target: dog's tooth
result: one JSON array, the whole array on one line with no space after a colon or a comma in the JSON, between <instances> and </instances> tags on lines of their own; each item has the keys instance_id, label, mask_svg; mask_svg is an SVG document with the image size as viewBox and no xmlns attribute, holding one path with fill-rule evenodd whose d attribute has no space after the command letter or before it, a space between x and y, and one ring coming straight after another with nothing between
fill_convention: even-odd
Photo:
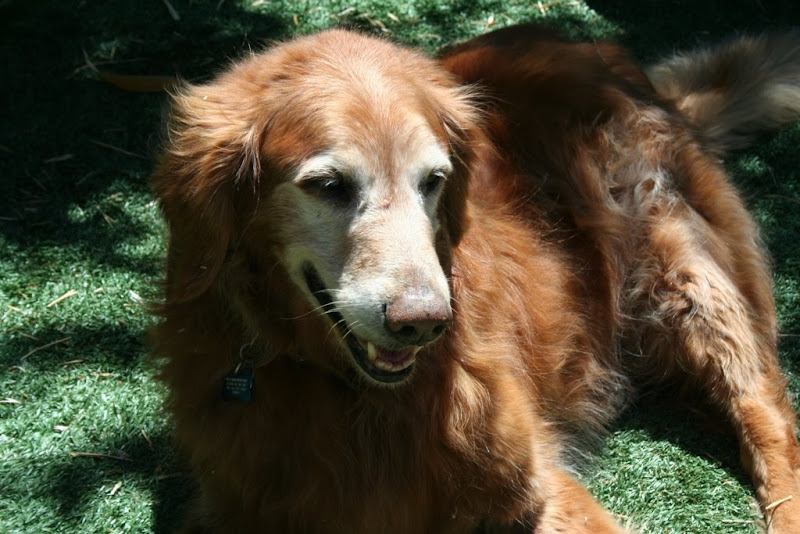
<instances>
[{"instance_id":1,"label":"dog's tooth","mask_svg":"<svg viewBox=\"0 0 800 534\"><path fill-rule=\"evenodd\" d=\"M375 367L380 370L390 372L394 372L401 371L408 367L414 362L413 358L406 361L398 363L394 363L381 359L377 359L372 362Z\"/></svg>"},{"instance_id":2,"label":"dog's tooth","mask_svg":"<svg viewBox=\"0 0 800 534\"><path fill-rule=\"evenodd\" d=\"M367 349L368 357L371 362L376 362L377 360L377 350L375 346L372 342L367 342Z\"/></svg>"},{"instance_id":3,"label":"dog's tooth","mask_svg":"<svg viewBox=\"0 0 800 534\"><path fill-rule=\"evenodd\" d=\"M375 367L381 370L390 372L395 370L395 366L391 363L381 359L376 359L373 363Z\"/></svg>"}]
</instances>

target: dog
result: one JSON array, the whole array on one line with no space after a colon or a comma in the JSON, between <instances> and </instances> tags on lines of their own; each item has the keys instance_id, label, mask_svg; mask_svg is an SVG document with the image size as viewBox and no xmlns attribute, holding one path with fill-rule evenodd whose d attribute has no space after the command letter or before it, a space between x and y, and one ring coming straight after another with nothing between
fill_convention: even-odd
<instances>
[{"instance_id":1,"label":"dog","mask_svg":"<svg viewBox=\"0 0 800 534\"><path fill-rule=\"evenodd\" d=\"M728 151L746 145L758 132L800 117L800 38L796 33L739 39L721 47L673 57L643 71L615 44L574 44L535 26L516 26L478 37L434 59L378 38L339 28L289 41L235 63L208 83L184 86L173 93L165 147L151 181L170 231L164 297L152 335L179 447L186 452L201 490L182 532L430 533L523 532L615 533L624 531L574 478L570 458L603 432L635 393L654 386L703 397L733 428L771 534L800 533L800 462L795 419L776 356L776 324L769 267L756 227L719 161Z\"/></svg>"}]
</instances>

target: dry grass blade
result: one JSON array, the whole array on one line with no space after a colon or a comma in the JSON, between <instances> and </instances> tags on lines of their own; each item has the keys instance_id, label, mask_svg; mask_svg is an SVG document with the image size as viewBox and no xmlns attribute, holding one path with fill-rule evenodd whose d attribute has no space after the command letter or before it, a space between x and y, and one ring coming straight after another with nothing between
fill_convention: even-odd
<instances>
[{"instance_id":1,"label":"dry grass blade","mask_svg":"<svg viewBox=\"0 0 800 534\"><path fill-rule=\"evenodd\" d=\"M60 162L67 161L74 158L74 154L62 154L64 155L57 156L44 160L44 163L55 163Z\"/></svg>"},{"instance_id":2,"label":"dry grass blade","mask_svg":"<svg viewBox=\"0 0 800 534\"><path fill-rule=\"evenodd\" d=\"M169 0L162 0L165 5L167 8L173 20L177 22L180 21L180 15L176 9L174 7Z\"/></svg>"},{"instance_id":3,"label":"dry grass blade","mask_svg":"<svg viewBox=\"0 0 800 534\"><path fill-rule=\"evenodd\" d=\"M186 473L173 473L171 474L159 475L155 477L154 478L159 481L172 479L179 478L187 477L190 476Z\"/></svg>"},{"instance_id":4,"label":"dry grass blade","mask_svg":"<svg viewBox=\"0 0 800 534\"><path fill-rule=\"evenodd\" d=\"M47 309L48 308L52 307L61 302L69 298L78 294L77 290L71 289L59 297L55 299L46 305Z\"/></svg>"},{"instance_id":5,"label":"dry grass blade","mask_svg":"<svg viewBox=\"0 0 800 534\"><path fill-rule=\"evenodd\" d=\"M781 505L782 504L789 501L793 499L793 495L789 495L781 499L775 501L771 503L765 507L765 511L769 511L774 509Z\"/></svg>"},{"instance_id":6,"label":"dry grass blade","mask_svg":"<svg viewBox=\"0 0 800 534\"><path fill-rule=\"evenodd\" d=\"M94 144L95 144L104 148L118 152L122 154L146 160L144 156L140 155L104 142L93 139L88 140Z\"/></svg>"},{"instance_id":7,"label":"dry grass blade","mask_svg":"<svg viewBox=\"0 0 800 534\"><path fill-rule=\"evenodd\" d=\"M21 357L22 361L23 360L35 353L55 345L68 341L71 337L67 337L60 339L33 349Z\"/></svg>"},{"instance_id":8,"label":"dry grass blade","mask_svg":"<svg viewBox=\"0 0 800 534\"><path fill-rule=\"evenodd\" d=\"M70 456L74 458L79 457L83 457L99 459L110 459L124 461L129 462L132 460L126 457L115 455L96 453L86 452L74 451L69 453Z\"/></svg>"},{"instance_id":9,"label":"dry grass blade","mask_svg":"<svg viewBox=\"0 0 800 534\"><path fill-rule=\"evenodd\" d=\"M178 78L169 76L137 75L130 75L116 74L100 71L96 72L100 79L117 87L126 91L143 93L154 92L163 92L178 83Z\"/></svg>"},{"instance_id":10,"label":"dry grass blade","mask_svg":"<svg viewBox=\"0 0 800 534\"><path fill-rule=\"evenodd\" d=\"M766 194L762 197L767 198L783 200L797 204L800 204L800 199L791 197L785 195L771 194Z\"/></svg>"},{"instance_id":11,"label":"dry grass blade","mask_svg":"<svg viewBox=\"0 0 800 534\"><path fill-rule=\"evenodd\" d=\"M147 442L150 449L154 451L154 448L151 440L145 429L141 429L141 434Z\"/></svg>"}]
</instances>

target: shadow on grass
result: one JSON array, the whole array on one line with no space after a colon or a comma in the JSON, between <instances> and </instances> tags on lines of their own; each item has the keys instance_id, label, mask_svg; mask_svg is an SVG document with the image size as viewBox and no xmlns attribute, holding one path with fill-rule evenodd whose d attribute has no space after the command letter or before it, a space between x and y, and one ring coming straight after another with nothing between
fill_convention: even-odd
<instances>
[{"instance_id":1,"label":"shadow on grass","mask_svg":"<svg viewBox=\"0 0 800 534\"><path fill-rule=\"evenodd\" d=\"M732 429L723 416L714 410L702 406L702 399L696 403L687 399L676 404L674 395L669 395L667 391L647 393L625 412L614 427L619 430L642 430L652 441L664 441L674 444L694 456L705 459L724 469L743 486L752 487L750 479L740 463L738 443Z\"/></svg>"},{"instance_id":2,"label":"shadow on grass","mask_svg":"<svg viewBox=\"0 0 800 534\"><path fill-rule=\"evenodd\" d=\"M129 93L95 80L87 61L106 71L139 74L182 75L190 79L213 73L228 58L238 57L249 48L251 36L259 39L285 36L287 21L275 15L246 12L235 2L198 0L182 6L181 21L173 21L162 2L144 4L123 0L78 3L47 0L39 2L3 2L0 8L4 36L0 56L5 72L12 73L0 86L0 102L5 126L0 132L0 240L26 248L69 243L90 258L148 275L157 267L133 263L108 253L121 238L135 239L148 233L132 216L95 211L109 185L116 181L125 184L119 188L123 197L130 194L150 195L147 180L158 135L164 95ZM85 225L73 225L67 211L78 205L94 212Z\"/></svg>"},{"instance_id":3,"label":"shadow on grass","mask_svg":"<svg viewBox=\"0 0 800 534\"><path fill-rule=\"evenodd\" d=\"M61 531L79 530L88 513L97 509L99 500L112 499L118 490L144 495L142 499L132 499L131 504L139 503L142 508L128 510L130 517L152 515L152 533L157 534L169 534L175 532L179 527L187 506L196 492L188 467L180 463L176 457L168 432L161 432L154 435L113 436L107 439L90 451L73 451L74 457L66 453L48 459L41 476L48 483L37 487L35 497L49 504L59 516ZM23 465L19 476L24 477L29 468ZM6 469L15 470L13 464ZM13 471L6 474L13 477Z\"/></svg>"},{"instance_id":4,"label":"shadow on grass","mask_svg":"<svg viewBox=\"0 0 800 534\"><path fill-rule=\"evenodd\" d=\"M128 461L79 457L70 459L53 467L50 473L53 493L60 501L60 510L72 521L80 520L92 494L100 487L111 487L123 477L128 479L140 489L151 492L153 505L153 520L152 529L154 534L168 534L176 531L180 525L186 507L196 492L190 475L189 468L178 461L169 434L163 433L150 437L149 441L140 438L109 440L105 447L109 455L122 454Z\"/></svg>"},{"instance_id":5,"label":"shadow on grass","mask_svg":"<svg viewBox=\"0 0 800 534\"><path fill-rule=\"evenodd\" d=\"M800 144L800 124L792 124L775 135L765 136L757 146L746 152L731 158L728 166L756 218L772 259L775 284L775 299L780 323L779 352L783 366L790 372L792 390L796 395L800 394L800 315L800 153L797 149Z\"/></svg>"},{"instance_id":6,"label":"shadow on grass","mask_svg":"<svg viewBox=\"0 0 800 534\"><path fill-rule=\"evenodd\" d=\"M140 327L133 327L123 322L115 324L92 321L91 325L66 325L62 327L51 326L34 331L35 339L25 335L9 334L3 342L0 352L0 368L6 369L20 365L41 371L55 371L78 365L101 365L105 371L128 372L136 366L143 364L145 349L145 331Z\"/></svg>"},{"instance_id":7,"label":"shadow on grass","mask_svg":"<svg viewBox=\"0 0 800 534\"><path fill-rule=\"evenodd\" d=\"M175 531L195 490L187 467L179 460L171 439L171 429L159 408L161 392L148 376L156 373L155 365L147 363L142 327L93 321L91 325L60 328L52 326L35 331L38 341L13 334L0 351L0 370L20 365L24 370L10 370L0 377L0 389L21 402L18 406L7 405L0 417L10 414L20 420L30 420L29 426L9 425L8 436L18 453L3 465L4 497L34 508L36 502L40 508L41 517L31 519L37 526L57 520L58 532L85 531L86 524L103 521L102 517L117 506L125 506L125 516L114 516L115 521L141 525L151 521L154 534L167 534ZM66 338L65 341L20 359L45 341ZM52 430L52 423L65 426L61 435Z\"/></svg>"},{"instance_id":8,"label":"shadow on grass","mask_svg":"<svg viewBox=\"0 0 800 534\"><path fill-rule=\"evenodd\" d=\"M699 44L709 44L744 32L759 33L770 27L777 29L800 25L800 4L795 0L781 0L766 2L755 2L751 0L654 0L643 2L632 2L624 0L587 0L588 5L602 16L618 24L623 31L619 41L631 48L643 61L649 61L675 50L691 48Z\"/></svg>"},{"instance_id":9,"label":"shadow on grass","mask_svg":"<svg viewBox=\"0 0 800 534\"><path fill-rule=\"evenodd\" d=\"M162 271L162 225L156 206L149 202L149 193L144 185L118 175L108 179L108 185L100 182L84 189L76 187L67 196L55 191L53 198L40 197L46 206L29 208L22 221L15 224L7 224L0 238L8 240L6 246L14 249L14 254L3 259L13 270L29 279L38 276L43 280L52 279L69 264L89 272L135 273L149 279L158 279Z\"/></svg>"}]
</instances>

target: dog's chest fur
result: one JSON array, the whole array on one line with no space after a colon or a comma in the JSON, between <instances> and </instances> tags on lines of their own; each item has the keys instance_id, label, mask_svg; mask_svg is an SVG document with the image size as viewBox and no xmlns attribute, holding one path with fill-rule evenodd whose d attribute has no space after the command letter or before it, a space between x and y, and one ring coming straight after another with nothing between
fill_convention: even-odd
<instances>
[{"instance_id":1,"label":"dog's chest fur","mask_svg":"<svg viewBox=\"0 0 800 534\"><path fill-rule=\"evenodd\" d=\"M437 524L437 532L463 532L479 526L483 517L519 517L522 509L531 510L529 483L535 473L530 454L533 411L521 414L519 399L510 397L523 393L510 377L490 403L486 402L497 384L486 384L457 363L438 366L418 378L427 383L400 391L347 392L348 386L301 363L283 359L256 371L252 403L246 406L221 403L215 411L218 421L204 420L203 424L229 429L232 441L224 451L208 449L208 465L219 464L219 454L229 455L228 472L206 471L207 488L240 487L242 504L259 510L258 517L228 518L246 532L253 521L269 531L358 532L422 532ZM488 503L486 495L504 496Z\"/></svg>"}]
</instances>

